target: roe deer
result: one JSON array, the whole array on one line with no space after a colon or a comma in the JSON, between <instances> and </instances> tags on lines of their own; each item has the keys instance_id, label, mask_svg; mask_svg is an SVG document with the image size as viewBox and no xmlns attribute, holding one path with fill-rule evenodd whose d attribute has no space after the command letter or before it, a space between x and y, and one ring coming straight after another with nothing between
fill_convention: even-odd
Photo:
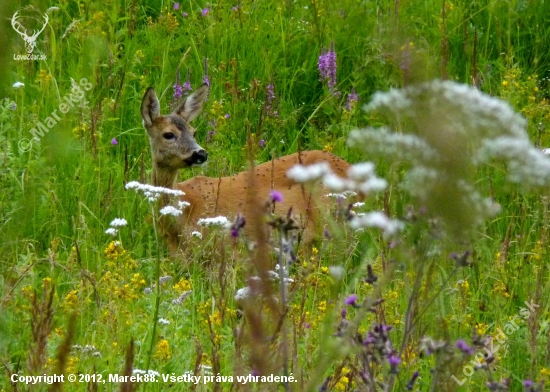
<instances>
[{"instance_id":1,"label":"roe deer","mask_svg":"<svg viewBox=\"0 0 550 392\"><path fill-rule=\"evenodd\" d=\"M177 219L177 224L167 217L161 217L160 230L166 238L171 251L178 251L180 244L179 237L191 232L200 218L223 215L233 219L239 212L246 217L256 207L247 205L247 189L250 171L245 171L229 177L212 178L203 176L197 176L181 183L176 182L179 169L203 164L207 160L208 154L195 140L195 129L188 124L201 113L208 94L208 86L203 84L169 115L164 116L160 114L160 105L154 90L150 87L145 94L141 105L142 119L150 140L153 164L152 185L173 189L179 189L186 194L180 198L190 204ZM309 191L300 184L286 177L287 171L296 164L308 165L324 161L329 163L334 173L344 177L350 165L345 161L328 152L318 151L305 151L276 159L254 167L255 194L261 199L267 200L271 190L278 190L283 196L283 201L276 204L276 214L285 215L291 207L294 214L300 218L301 227L305 228L305 241L310 242L318 228L318 213ZM159 202L165 206L168 202L168 197L164 196Z\"/></svg>"}]
</instances>

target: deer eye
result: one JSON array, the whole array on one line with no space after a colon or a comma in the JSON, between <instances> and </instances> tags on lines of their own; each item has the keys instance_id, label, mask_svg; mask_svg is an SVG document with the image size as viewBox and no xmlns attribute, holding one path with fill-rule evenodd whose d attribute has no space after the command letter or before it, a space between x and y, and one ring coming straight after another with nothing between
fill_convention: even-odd
<instances>
[{"instance_id":1,"label":"deer eye","mask_svg":"<svg viewBox=\"0 0 550 392\"><path fill-rule=\"evenodd\" d=\"M175 137L175 135L173 133L169 132L163 134L163 137L168 140L176 138Z\"/></svg>"}]
</instances>

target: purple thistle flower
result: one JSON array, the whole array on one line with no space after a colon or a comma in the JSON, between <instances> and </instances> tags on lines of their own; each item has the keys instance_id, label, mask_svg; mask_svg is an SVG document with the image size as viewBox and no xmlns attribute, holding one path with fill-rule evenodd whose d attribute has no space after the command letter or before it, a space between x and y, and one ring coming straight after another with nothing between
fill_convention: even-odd
<instances>
[{"instance_id":1,"label":"purple thistle flower","mask_svg":"<svg viewBox=\"0 0 550 392\"><path fill-rule=\"evenodd\" d=\"M182 16L185 17L189 16L188 15L186 12L182 12Z\"/></svg>"},{"instance_id":2,"label":"purple thistle flower","mask_svg":"<svg viewBox=\"0 0 550 392\"><path fill-rule=\"evenodd\" d=\"M345 107L347 111L352 111L354 107L356 102L358 102L359 98L357 92L356 94L355 89L352 88L351 92L348 95L347 100L346 107Z\"/></svg>"},{"instance_id":3,"label":"purple thistle flower","mask_svg":"<svg viewBox=\"0 0 550 392\"><path fill-rule=\"evenodd\" d=\"M270 198L272 202L281 202L283 201L283 197L282 193L276 190L271 190L270 194Z\"/></svg>"},{"instance_id":4,"label":"purple thistle flower","mask_svg":"<svg viewBox=\"0 0 550 392\"><path fill-rule=\"evenodd\" d=\"M179 1L178 3L174 3L173 7L175 11L179 10L180 5Z\"/></svg>"},{"instance_id":5,"label":"purple thistle flower","mask_svg":"<svg viewBox=\"0 0 550 392\"><path fill-rule=\"evenodd\" d=\"M331 43L331 47L328 51L323 50L318 60L318 67L321 81L327 81L328 87L330 92L337 93L337 90L335 89L336 83L336 70L337 66L336 61L336 54L334 48L334 42Z\"/></svg>"},{"instance_id":6,"label":"purple thistle flower","mask_svg":"<svg viewBox=\"0 0 550 392\"><path fill-rule=\"evenodd\" d=\"M118 143L117 139L115 138L114 137L111 141L112 146L113 145L117 145Z\"/></svg>"},{"instance_id":7,"label":"purple thistle flower","mask_svg":"<svg viewBox=\"0 0 550 392\"><path fill-rule=\"evenodd\" d=\"M392 354L387 359L390 366L390 373L397 373L397 366L401 363L401 359L397 356L393 354Z\"/></svg>"},{"instance_id":8,"label":"purple thistle flower","mask_svg":"<svg viewBox=\"0 0 550 392\"><path fill-rule=\"evenodd\" d=\"M211 8L206 8L202 9L201 13L204 18L208 13L209 13L210 9Z\"/></svg>"},{"instance_id":9,"label":"purple thistle flower","mask_svg":"<svg viewBox=\"0 0 550 392\"><path fill-rule=\"evenodd\" d=\"M180 99L182 98L183 88L181 84L176 83L175 85L174 83L174 92L173 97L176 99Z\"/></svg>"},{"instance_id":10,"label":"purple thistle flower","mask_svg":"<svg viewBox=\"0 0 550 392\"><path fill-rule=\"evenodd\" d=\"M472 347L468 346L466 342L465 341L461 339L462 340L458 340L455 344L455 347L459 349L462 353L469 355L473 355L475 352L475 351Z\"/></svg>"},{"instance_id":11,"label":"purple thistle flower","mask_svg":"<svg viewBox=\"0 0 550 392\"><path fill-rule=\"evenodd\" d=\"M531 387L535 384L530 380L524 380L523 383L524 386L527 387Z\"/></svg>"},{"instance_id":12,"label":"purple thistle flower","mask_svg":"<svg viewBox=\"0 0 550 392\"><path fill-rule=\"evenodd\" d=\"M265 141L263 138L261 141L260 139L259 145L260 147L264 147L266 142Z\"/></svg>"},{"instance_id":13,"label":"purple thistle flower","mask_svg":"<svg viewBox=\"0 0 550 392\"><path fill-rule=\"evenodd\" d=\"M229 113L226 113L224 116L225 119L230 119L230 117L231 117Z\"/></svg>"},{"instance_id":14,"label":"purple thistle flower","mask_svg":"<svg viewBox=\"0 0 550 392\"><path fill-rule=\"evenodd\" d=\"M358 298L356 294L351 294L353 295L348 296L345 301L345 305L355 306L356 304L357 298Z\"/></svg>"}]
</instances>

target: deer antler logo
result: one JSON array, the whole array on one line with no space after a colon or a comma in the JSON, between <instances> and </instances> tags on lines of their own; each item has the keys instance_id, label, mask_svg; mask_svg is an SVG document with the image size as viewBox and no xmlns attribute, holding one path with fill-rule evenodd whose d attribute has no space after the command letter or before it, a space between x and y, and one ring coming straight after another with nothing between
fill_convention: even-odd
<instances>
[{"instance_id":1,"label":"deer antler logo","mask_svg":"<svg viewBox=\"0 0 550 392\"><path fill-rule=\"evenodd\" d=\"M39 30L33 30L32 35L29 35L26 28L18 20L19 16L18 11L12 16L11 23L14 30L20 34L25 42L26 46L27 53L31 54L36 46L36 40L39 35L45 28L48 23L49 19L48 15L44 13L44 22L42 26Z\"/></svg>"}]
</instances>

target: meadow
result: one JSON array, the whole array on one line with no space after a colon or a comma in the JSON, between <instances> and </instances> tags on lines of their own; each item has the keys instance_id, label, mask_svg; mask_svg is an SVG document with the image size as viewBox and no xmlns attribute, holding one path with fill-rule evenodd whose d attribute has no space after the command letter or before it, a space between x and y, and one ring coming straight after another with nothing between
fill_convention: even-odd
<instances>
[{"instance_id":1,"label":"meadow","mask_svg":"<svg viewBox=\"0 0 550 392\"><path fill-rule=\"evenodd\" d=\"M541 0L409 1L390 0L172 1L134 0L19 0L0 4L0 365L0 391L54 390L81 391L187 390L212 391L544 391L550 375L549 300L550 160L541 150L550 146L550 2ZM147 86L156 89L164 114L206 81L210 87L205 109L193 123L198 143L209 152L206 165L180 171L180 181L199 175L227 176L296 151L325 150L365 169L372 185L360 203L343 192L357 185L340 186L323 218L324 234L311 245L305 243L287 215L260 217L272 230L269 238L246 236L236 228L202 227L174 257L155 226L160 214L156 204L125 186L130 182L151 183L151 151L139 108ZM10 23L16 10L30 30L39 30L42 15L48 15L47 27L37 37L33 53L46 59L20 60L29 48ZM64 375L64 382L25 384L23 376ZM124 382L108 375L139 375L159 382Z\"/></svg>"}]
</instances>

